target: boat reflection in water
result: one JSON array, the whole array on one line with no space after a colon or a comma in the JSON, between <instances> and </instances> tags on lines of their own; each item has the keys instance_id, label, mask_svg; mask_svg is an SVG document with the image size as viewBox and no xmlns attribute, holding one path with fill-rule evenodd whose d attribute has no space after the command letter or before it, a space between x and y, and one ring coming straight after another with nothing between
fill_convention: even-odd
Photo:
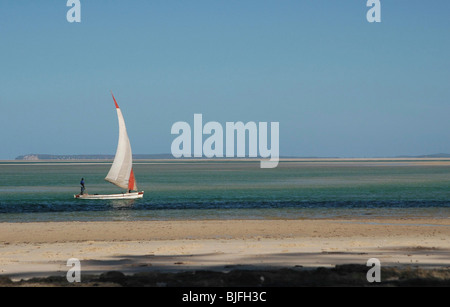
<instances>
[{"instance_id":1,"label":"boat reflection in water","mask_svg":"<svg viewBox=\"0 0 450 307\"><path fill-rule=\"evenodd\" d=\"M116 209L120 210L121 209L128 209L132 208L136 201L135 199L122 199L120 200L116 199L114 200L110 200L110 203L113 208Z\"/></svg>"}]
</instances>

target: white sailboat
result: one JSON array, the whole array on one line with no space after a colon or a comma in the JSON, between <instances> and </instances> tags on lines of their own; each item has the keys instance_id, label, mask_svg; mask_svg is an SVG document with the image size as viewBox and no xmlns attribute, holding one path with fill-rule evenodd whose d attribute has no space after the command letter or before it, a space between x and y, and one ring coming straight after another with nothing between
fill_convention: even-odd
<instances>
[{"instance_id":1,"label":"white sailboat","mask_svg":"<svg viewBox=\"0 0 450 307\"><path fill-rule=\"evenodd\" d=\"M124 119L121 111L112 93L111 92L116 108L119 125L119 137L117 149L113 163L105 179L107 181L121 188L125 189L127 191L119 194L91 194L85 193L74 195L75 198L80 199L133 199L142 198L144 193L143 191L138 191L132 165L132 154L130 142L127 133Z\"/></svg>"}]
</instances>

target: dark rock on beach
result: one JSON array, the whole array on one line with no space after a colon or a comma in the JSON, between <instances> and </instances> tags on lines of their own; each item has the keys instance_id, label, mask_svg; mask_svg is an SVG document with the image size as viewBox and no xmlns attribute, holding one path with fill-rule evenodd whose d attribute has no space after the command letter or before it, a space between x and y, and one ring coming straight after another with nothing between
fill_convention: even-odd
<instances>
[{"instance_id":1,"label":"dark rock on beach","mask_svg":"<svg viewBox=\"0 0 450 307\"><path fill-rule=\"evenodd\" d=\"M348 265L339 265L333 268L325 268L321 267L313 269L297 268L269 269L265 270L253 269L235 269L228 272L212 271L189 271L172 273L162 272L144 272L131 275L126 275L121 272L115 271L106 272L99 275L83 275L80 283L68 283L65 276L52 276L44 278L35 278L14 282L6 276L0 277L0 287L21 286L29 287L36 286L49 286L64 287L68 286L83 287L213 287L292 287L313 286L318 287L341 286L349 287L384 286L450 286L450 268L426 269L407 267L402 268L388 267L381 270L382 281L378 283L369 283L366 277L367 267L363 265L350 264Z\"/></svg>"}]
</instances>

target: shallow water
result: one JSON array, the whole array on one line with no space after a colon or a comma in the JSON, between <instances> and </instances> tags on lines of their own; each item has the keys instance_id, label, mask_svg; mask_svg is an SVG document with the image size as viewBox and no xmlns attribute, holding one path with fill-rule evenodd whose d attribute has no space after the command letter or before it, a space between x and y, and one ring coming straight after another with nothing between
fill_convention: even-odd
<instances>
[{"instance_id":1,"label":"shallow water","mask_svg":"<svg viewBox=\"0 0 450 307\"><path fill-rule=\"evenodd\" d=\"M122 190L103 180L110 167L110 162L42 162L38 163L22 162L0 162L0 222L59 221L207 219L267 219L359 217L413 217L450 218L450 165L422 165L418 163L397 161L389 162L281 162L276 169L261 169L258 162L239 162L220 161L186 162L175 160L167 162L135 162L134 170L139 190L145 191L144 199L132 201L98 200L74 200L73 195L79 193L79 180L84 176L87 190L91 194L116 193Z\"/></svg>"}]
</instances>

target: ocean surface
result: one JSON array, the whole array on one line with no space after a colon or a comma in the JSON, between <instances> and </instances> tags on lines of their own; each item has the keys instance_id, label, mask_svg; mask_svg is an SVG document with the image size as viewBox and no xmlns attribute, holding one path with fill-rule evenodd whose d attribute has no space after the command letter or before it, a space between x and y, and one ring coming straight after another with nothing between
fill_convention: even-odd
<instances>
[{"instance_id":1,"label":"ocean surface","mask_svg":"<svg viewBox=\"0 0 450 307\"><path fill-rule=\"evenodd\" d=\"M88 194L119 193L123 191L104 180L112 162L0 162L0 222L93 221L171 220L176 219L291 219L314 218L374 218L378 217L411 218L421 217L441 219L450 218L450 163L437 163L433 161L387 160L373 161L369 160L343 161L282 161L276 169L261 169L258 161L193 161L185 162L181 160L159 161L135 161L134 170L139 190L145 191L144 198L137 200L84 200L74 199L73 195L80 192L79 180L84 177Z\"/></svg>"}]
</instances>

